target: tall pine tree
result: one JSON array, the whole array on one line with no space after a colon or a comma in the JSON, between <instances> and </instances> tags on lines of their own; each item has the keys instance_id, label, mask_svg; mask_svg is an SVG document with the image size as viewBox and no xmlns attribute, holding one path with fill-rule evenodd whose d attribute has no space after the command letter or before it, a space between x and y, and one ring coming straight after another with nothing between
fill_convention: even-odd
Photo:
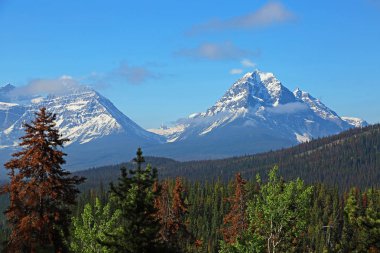
<instances>
[{"instance_id":1,"label":"tall pine tree","mask_svg":"<svg viewBox=\"0 0 380 253\"><path fill-rule=\"evenodd\" d=\"M105 245L109 248L117 252L134 253L162 252L159 248L159 233L160 225L157 216L157 210L154 205L155 200L159 194L159 190L153 190L157 180L157 170L148 165L145 169L141 167L145 160L142 154L141 147L137 151L137 155L134 161L137 165L137 168L128 172L125 168L121 168L121 176L117 185L111 184L110 193L116 207L121 210L120 227L115 233L107 233L105 240L101 240L101 244Z\"/></svg>"},{"instance_id":2,"label":"tall pine tree","mask_svg":"<svg viewBox=\"0 0 380 253\"><path fill-rule=\"evenodd\" d=\"M7 243L7 252L36 252L42 248L51 248L55 253L67 252L68 248L66 240L68 236L71 217L70 206L76 204L75 199L78 192L76 185L84 181L84 178L72 177L69 172L60 167L65 163L64 154L60 149L67 140L62 138L55 126L56 115L48 112L45 108L41 108L36 114L36 118L29 124L24 125L26 134L21 139L22 151L12 154L14 158L5 164L11 182L3 188L1 193L10 193L10 205L5 212L11 230L11 234Z\"/></svg>"}]
</instances>

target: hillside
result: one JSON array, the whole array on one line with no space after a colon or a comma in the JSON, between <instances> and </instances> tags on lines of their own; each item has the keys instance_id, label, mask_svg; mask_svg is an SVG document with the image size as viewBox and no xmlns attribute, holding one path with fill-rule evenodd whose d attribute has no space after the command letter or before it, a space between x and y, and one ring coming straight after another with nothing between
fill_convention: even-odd
<instances>
[{"instance_id":1,"label":"hillside","mask_svg":"<svg viewBox=\"0 0 380 253\"><path fill-rule=\"evenodd\" d=\"M351 186L369 187L380 185L380 124L352 129L333 136L318 139L289 148L255 155L249 155L224 159L182 162L164 158L147 157L147 162L152 164L158 168L161 177L168 177L183 176L192 180L211 180L219 178L225 181L229 179L238 171L242 172L245 177L252 177L259 173L264 176L267 170L276 165L280 166L280 172L285 179L302 178L308 183L321 182L331 185L338 185L340 189L347 189ZM99 185L99 177L105 184L118 177L120 165L113 165L82 171L76 173L88 177L87 187ZM128 167L133 166L129 163L124 165Z\"/></svg>"}]
</instances>

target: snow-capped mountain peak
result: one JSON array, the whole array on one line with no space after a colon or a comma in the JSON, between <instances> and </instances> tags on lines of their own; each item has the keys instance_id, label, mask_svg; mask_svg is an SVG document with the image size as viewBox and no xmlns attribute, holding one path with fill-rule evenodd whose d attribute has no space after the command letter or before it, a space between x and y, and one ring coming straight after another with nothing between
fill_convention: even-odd
<instances>
[{"instance_id":1,"label":"snow-capped mountain peak","mask_svg":"<svg viewBox=\"0 0 380 253\"><path fill-rule=\"evenodd\" d=\"M78 145L85 144L98 140L99 141L117 135L120 140L131 141L136 141L135 148L143 143L149 142L154 143L158 143L162 141L162 137L147 131L143 129L117 109L108 99L89 87L84 86L74 85L68 79L66 92L59 95L38 96L22 104L10 103L0 103L0 147L9 147L16 146L18 138L24 134L23 124L30 122L35 117L34 113L38 111L40 107L45 107L51 112L57 115L56 125L64 138L68 138L70 141L66 143L66 147L74 144Z\"/></svg>"},{"instance_id":2,"label":"snow-capped mountain peak","mask_svg":"<svg viewBox=\"0 0 380 253\"><path fill-rule=\"evenodd\" d=\"M176 142L190 140L204 136L211 136L222 130L225 135L228 128L228 134L237 131L234 135L239 136L239 131L244 132L248 131L257 132L262 132L268 135L273 135L282 140L287 138L290 143L294 143L301 142L322 136L337 133L343 130L366 123L365 121L355 120L350 120L346 118L341 118L332 110L322 103L319 99L315 98L308 93L297 88L293 93L287 88L277 79L273 73L256 70L244 75L233 84L217 102L203 113L192 114L187 119L178 121L177 125L171 128L150 131L166 136L170 142Z\"/></svg>"},{"instance_id":3,"label":"snow-capped mountain peak","mask_svg":"<svg viewBox=\"0 0 380 253\"><path fill-rule=\"evenodd\" d=\"M165 141L163 137L143 129L115 107L112 102L91 88L77 84L68 77L61 77L59 89L53 89L53 95L49 92L39 95L17 96L23 88L16 88L15 96L6 96L11 98L20 99L20 103L0 101L0 163L3 163L11 158L10 154L18 149L19 138L24 135L23 124L31 122L35 117L35 113L42 107L46 107L48 111L57 114L56 126L64 138L71 140L66 143L64 151L68 154L67 167L72 169L87 168L94 166L107 165L126 161L129 154L133 154L136 148L158 145ZM4 172L0 170L0 176Z\"/></svg>"},{"instance_id":4,"label":"snow-capped mountain peak","mask_svg":"<svg viewBox=\"0 0 380 253\"><path fill-rule=\"evenodd\" d=\"M256 108L257 111L260 107L271 106L277 106L281 104L291 103L296 101L294 95L284 86L281 83L272 73L256 70L256 71L247 73L240 79L236 81L220 100L217 101L214 106L207 110L204 116L210 116L215 115L221 112L226 113L226 112L233 113L245 113L250 108Z\"/></svg>"},{"instance_id":5,"label":"snow-capped mountain peak","mask_svg":"<svg viewBox=\"0 0 380 253\"><path fill-rule=\"evenodd\" d=\"M263 72L256 70L253 74L253 76L256 82L255 83L256 87L261 85L259 84L262 84L265 88L264 93L266 96L265 92L270 96L267 98L268 104L273 104L271 105L276 106L280 104L284 104L292 102L294 102L294 97L288 89L284 86L282 84L274 75L273 73ZM259 92L262 90L256 88L255 91ZM264 96L263 99L265 98Z\"/></svg>"}]
</instances>

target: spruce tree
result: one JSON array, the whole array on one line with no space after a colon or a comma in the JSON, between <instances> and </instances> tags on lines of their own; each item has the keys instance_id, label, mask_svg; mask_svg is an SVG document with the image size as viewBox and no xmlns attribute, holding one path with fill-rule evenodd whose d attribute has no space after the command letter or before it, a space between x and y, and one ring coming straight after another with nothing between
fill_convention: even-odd
<instances>
[{"instance_id":1,"label":"spruce tree","mask_svg":"<svg viewBox=\"0 0 380 253\"><path fill-rule=\"evenodd\" d=\"M160 239L166 246L166 251L183 252L187 244L195 244L196 241L193 235L189 232L186 217L188 213L188 206L185 201L185 190L184 190L181 178L177 177L175 183L171 197L169 193L169 185L168 181L164 181L161 188L161 195L157 198L155 206L158 210L157 215L161 225L160 232Z\"/></svg>"},{"instance_id":2,"label":"spruce tree","mask_svg":"<svg viewBox=\"0 0 380 253\"><path fill-rule=\"evenodd\" d=\"M356 249L358 245L358 218L360 214L359 202L359 197L360 193L358 188L352 188L348 194L345 201L344 214L344 225L343 229L342 242L343 252L349 252Z\"/></svg>"},{"instance_id":3,"label":"spruce tree","mask_svg":"<svg viewBox=\"0 0 380 253\"><path fill-rule=\"evenodd\" d=\"M171 234L171 197L169 191L169 183L166 179L161 185L155 184L155 190L157 190L159 186L160 188L160 194L155 201L155 206L157 210L156 216L160 223L160 228L159 232L160 236L160 240L164 243L166 243L170 240Z\"/></svg>"},{"instance_id":4,"label":"spruce tree","mask_svg":"<svg viewBox=\"0 0 380 253\"><path fill-rule=\"evenodd\" d=\"M187 241L194 238L190 232L189 232L186 220L186 217L188 213L188 206L185 200L185 190L183 186L182 179L177 177L175 181L175 185L173 190L172 213L172 232L175 236L176 240L174 241L177 246L180 241Z\"/></svg>"},{"instance_id":5,"label":"spruce tree","mask_svg":"<svg viewBox=\"0 0 380 253\"><path fill-rule=\"evenodd\" d=\"M248 227L248 223L246 214L247 202L247 192L245 188L246 182L242 177L240 173L237 173L235 177L235 183L234 185L235 189L234 196L226 199L230 204L231 208L228 214L224 217L223 222L224 226L222 230L224 241L228 243L234 243L237 237L241 235Z\"/></svg>"},{"instance_id":6,"label":"spruce tree","mask_svg":"<svg viewBox=\"0 0 380 253\"><path fill-rule=\"evenodd\" d=\"M160 225L157 216L157 210L154 205L155 200L159 194L159 190L154 190L154 186L157 180L157 170L149 165L144 169L142 165L145 161L140 147L137 151L137 155L134 161L137 165L136 169L129 170L129 174L125 168L121 168L121 176L119 177L117 185L111 184L110 189L111 197L115 204L116 208L120 209L121 213L120 224L120 228L114 233L107 233L104 240L100 241L100 243L117 252L134 253L144 253L159 252L159 245L158 241Z\"/></svg>"},{"instance_id":7,"label":"spruce tree","mask_svg":"<svg viewBox=\"0 0 380 253\"><path fill-rule=\"evenodd\" d=\"M10 183L4 187L1 193L9 193L10 199L10 205L5 212L11 231L7 244L7 252L36 252L42 248L49 248L56 252L68 252L67 240L71 217L70 206L74 205L76 196L79 192L76 186L85 180L84 178L72 177L69 172L60 167L65 163L64 154L60 149L67 140L62 138L55 126L56 115L48 112L45 108L41 108L36 114L36 118L29 124L24 124L26 134L21 139L20 146L22 150L14 154L12 159L5 165L10 177Z\"/></svg>"}]
</instances>

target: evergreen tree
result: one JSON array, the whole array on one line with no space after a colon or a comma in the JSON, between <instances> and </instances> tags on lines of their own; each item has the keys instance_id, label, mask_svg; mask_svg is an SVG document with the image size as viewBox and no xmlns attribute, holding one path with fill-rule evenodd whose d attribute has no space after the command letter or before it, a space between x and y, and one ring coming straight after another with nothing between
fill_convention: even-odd
<instances>
[{"instance_id":1,"label":"evergreen tree","mask_svg":"<svg viewBox=\"0 0 380 253\"><path fill-rule=\"evenodd\" d=\"M235 183L234 187L235 189L234 196L227 199L230 204L231 208L228 214L224 217L223 222L224 226L222 230L223 235L225 243L234 243L239 236L247 229L248 223L246 215L247 196L247 192L245 188L246 182L242 177L240 173L237 173L235 177Z\"/></svg>"},{"instance_id":2,"label":"evergreen tree","mask_svg":"<svg viewBox=\"0 0 380 253\"><path fill-rule=\"evenodd\" d=\"M363 251L375 253L373 252L380 252L380 189L370 189L363 197L365 196L366 203L365 204L365 210L362 216L358 218L358 223L360 231L359 240L359 249Z\"/></svg>"},{"instance_id":3,"label":"evergreen tree","mask_svg":"<svg viewBox=\"0 0 380 253\"><path fill-rule=\"evenodd\" d=\"M66 240L68 236L71 217L70 206L74 205L76 196L79 192L75 186L84 181L84 178L72 177L68 171L64 171L61 167L65 162L64 158L66 154L59 150L67 140L62 138L55 126L56 115L46 111L46 108L41 108L36 114L36 118L29 124L24 125L26 135L21 138L22 151L12 154L14 158L5 164L11 182L3 188L2 193L10 193L10 204L5 213L12 231L7 243L7 252L34 252L42 248L50 248L55 252L68 252Z\"/></svg>"},{"instance_id":4,"label":"evergreen tree","mask_svg":"<svg viewBox=\"0 0 380 253\"><path fill-rule=\"evenodd\" d=\"M169 191L169 183L166 179L162 184L160 187L157 182L154 187L155 192L156 191L160 188L160 194L155 200L155 206L157 210L156 216L160 223L160 231L159 229L160 239L165 243L167 243L171 238L171 225L172 221L171 220L172 216L171 209L171 197Z\"/></svg>"},{"instance_id":5,"label":"evergreen tree","mask_svg":"<svg viewBox=\"0 0 380 253\"><path fill-rule=\"evenodd\" d=\"M307 240L304 240L304 251L321 252L337 252L340 248L341 239L342 213L342 202L339 196L337 189L331 189L318 183L314 188L313 196L311 202L310 211L308 216L309 226L307 234Z\"/></svg>"},{"instance_id":6,"label":"evergreen tree","mask_svg":"<svg viewBox=\"0 0 380 253\"><path fill-rule=\"evenodd\" d=\"M360 203L359 197L360 193L358 188L352 188L348 194L346 198L344 210L344 223L342 239L343 252L351 252L357 248L358 238L358 220L360 212L359 201Z\"/></svg>"},{"instance_id":7,"label":"evergreen tree","mask_svg":"<svg viewBox=\"0 0 380 253\"><path fill-rule=\"evenodd\" d=\"M167 251L180 252L184 252L186 247L190 247L194 246L198 247L200 242L195 240L194 236L189 232L188 225L186 221L189 211L185 200L183 184L181 179L177 177L171 195L169 188L169 181L165 180L162 184L161 188L160 195L156 200L155 205L158 211L157 214L161 226L160 231L160 239L165 245Z\"/></svg>"},{"instance_id":8,"label":"evergreen tree","mask_svg":"<svg viewBox=\"0 0 380 253\"><path fill-rule=\"evenodd\" d=\"M120 224L120 229L111 233L106 233L105 240L100 240L101 243L111 249L121 253L146 253L157 252L161 249L158 241L160 225L157 216L157 210L154 205L154 201L159 196L159 191L156 191L152 188L157 180L157 170L148 165L144 170L142 165L145 161L140 148L137 151L137 155L134 161L137 165L137 169L130 170L128 174L125 168L121 168L121 176L117 185L111 184L110 194L113 201L115 201L115 206L121 211Z\"/></svg>"},{"instance_id":9,"label":"evergreen tree","mask_svg":"<svg viewBox=\"0 0 380 253\"><path fill-rule=\"evenodd\" d=\"M170 233L169 240L169 247L173 249L177 252L181 252L181 246L185 245L186 242L191 243L195 242L193 235L189 232L188 227L186 221L186 216L188 213L188 207L185 202L184 195L184 191L182 181L178 176L175 181L175 185L173 189L173 198L171 208L171 212L169 224L169 229Z\"/></svg>"},{"instance_id":10,"label":"evergreen tree","mask_svg":"<svg viewBox=\"0 0 380 253\"><path fill-rule=\"evenodd\" d=\"M358 190L354 188L350 192L345 209L348 221L345 232L352 231L352 236L344 239L351 239L346 250L351 251L349 250L360 252L380 252L380 199L379 197L380 191L371 189L361 194ZM356 201L352 200L356 197Z\"/></svg>"}]
</instances>

